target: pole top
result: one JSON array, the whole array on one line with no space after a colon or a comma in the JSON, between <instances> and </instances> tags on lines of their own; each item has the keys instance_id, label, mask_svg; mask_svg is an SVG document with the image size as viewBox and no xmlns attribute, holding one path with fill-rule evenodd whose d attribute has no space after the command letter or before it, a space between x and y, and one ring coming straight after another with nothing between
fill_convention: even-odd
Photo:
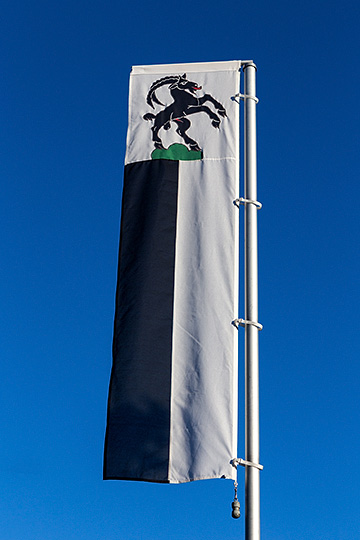
<instances>
[{"instance_id":1,"label":"pole top","mask_svg":"<svg viewBox=\"0 0 360 540\"><path fill-rule=\"evenodd\" d=\"M251 60L247 61L243 61L242 63L242 67L244 71L247 67L251 67L255 68L256 71L257 69L257 67L255 63Z\"/></svg>"}]
</instances>

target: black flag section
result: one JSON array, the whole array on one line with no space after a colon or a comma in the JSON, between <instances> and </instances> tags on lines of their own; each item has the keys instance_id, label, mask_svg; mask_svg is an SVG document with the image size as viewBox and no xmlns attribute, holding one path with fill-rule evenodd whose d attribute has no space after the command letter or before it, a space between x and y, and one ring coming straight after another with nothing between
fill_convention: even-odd
<instances>
[{"instance_id":1,"label":"black flag section","mask_svg":"<svg viewBox=\"0 0 360 540\"><path fill-rule=\"evenodd\" d=\"M113 350L113 364L110 383L104 463L104 479L129 479L168 482L170 418L172 335L174 294L175 247L179 165L177 161L154 160L132 163L125 167L115 319Z\"/></svg>"}]
</instances>

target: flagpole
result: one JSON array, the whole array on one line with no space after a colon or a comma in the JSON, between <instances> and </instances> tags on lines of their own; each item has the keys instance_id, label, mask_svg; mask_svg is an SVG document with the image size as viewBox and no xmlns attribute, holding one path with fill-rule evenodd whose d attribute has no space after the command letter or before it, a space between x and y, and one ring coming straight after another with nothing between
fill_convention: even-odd
<instances>
[{"instance_id":1,"label":"flagpole","mask_svg":"<svg viewBox=\"0 0 360 540\"><path fill-rule=\"evenodd\" d=\"M244 78L244 196L246 201L244 214L245 286L245 347L245 460L253 464L259 464L259 367L258 334L260 326L258 322L258 267L257 222L257 182L256 133L256 69L255 63L250 62L243 65ZM256 466L248 465L245 469L245 540L260 540L260 470Z\"/></svg>"}]
</instances>

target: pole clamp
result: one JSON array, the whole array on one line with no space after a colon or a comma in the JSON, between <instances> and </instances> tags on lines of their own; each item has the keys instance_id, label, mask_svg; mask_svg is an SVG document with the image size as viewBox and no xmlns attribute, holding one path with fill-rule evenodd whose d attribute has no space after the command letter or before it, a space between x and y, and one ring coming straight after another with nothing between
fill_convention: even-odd
<instances>
[{"instance_id":1,"label":"pole clamp","mask_svg":"<svg viewBox=\"0 0 360 540\"><path fill-rule=\"evenodd\" d=\"M232 202L239 208L240 208L240 205L253 204L255 205L257 209L261 209L262 208L262 204L258 201L250 199L246 199L246 198L241 197L236 199Z\"/></svg>"},{"instance_id":2,"label":"pole clamp","mask_svg":"<svg viewBox=\"0 0 360 540\"><path fill-rule=\"evenodd\" d=\"M263 325L257 322L244 319L236 319L232 321L232 324L238 329L239 326L246 327L247 325L251 325L255 327L260 331L263 329Z\"/></svg>"},{"instance_id":3,"label":"pole clamp","mask_svg":"<svg viewBox=\"0 0 360 540\"><path fill-rule=\"evenodd\" d=\"M263 470L263 465L258 464L250 461L245 460L241 458L235 458L231 460L231 464L236 470L237 468L237 466L240 465L246 467L252 467L256 468L260 470Z\"/></svg>"}]
</instances>

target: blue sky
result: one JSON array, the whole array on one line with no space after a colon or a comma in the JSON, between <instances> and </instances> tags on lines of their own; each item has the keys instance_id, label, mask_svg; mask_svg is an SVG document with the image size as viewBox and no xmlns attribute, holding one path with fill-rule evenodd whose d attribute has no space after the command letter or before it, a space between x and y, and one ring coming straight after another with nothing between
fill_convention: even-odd
<instances>
[{"instance_id":1,"label":"blue sky","mask_svg":"<svg viewBox=\"0 0 360 540\"><path fill-rule=\"evenodd\" d=\"M123 163L127 122L128 76L132 65L241 59L254 59L258 67L258 195L264 207L259 214L259 318L265 329L260 335L261 395L261 505L262 540L353 540L360 536L359 409L360 350L357 318L359 301L359 119L359 2L228 2L140 2L123 4L118 1L4 1L0 26L0 58L3 81L0 90L2 196L0 200L0 222L2 241L0 273L2 366L0 385L0 540L163 540L244 538L244 517L235 521L230 516L233 489L231 481L202 481L177 487L130 482L102 481L102 462L113 323ZM243 457L243 381L240 377L239 455ZM244 515L244 477L239 471L239 497ZM241 332L239 368L243 373L243 345Z\"/></svg>"}]
</instances>

